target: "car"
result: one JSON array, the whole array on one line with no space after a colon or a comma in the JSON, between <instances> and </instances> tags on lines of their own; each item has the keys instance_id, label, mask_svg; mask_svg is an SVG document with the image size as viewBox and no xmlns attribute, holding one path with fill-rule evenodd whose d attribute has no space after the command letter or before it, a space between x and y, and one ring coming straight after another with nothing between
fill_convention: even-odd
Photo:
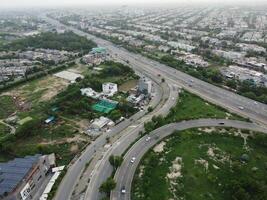
<instances>
[{"instance_id":1,"label":"car","mask_svg":"<svg viewBox=\"0 0 267 200\"><path fill-rule=\"evenodd\" d=\"M126 193L126 190L124 185L121 189L121 193L124 194Z\"/></svg>"},{"instance_id":2,"label":"car","mask_svg":"<svg viewBox=\"0 0 267 200\"><path fill-rule=\"evenodd\" d=\"M148 136L146 139L146 143L147 142L152 138Z\"/></svg>"},{"instance_id":3,"label":"car","mask_svg":"<svg viewBox=\"0 0 267 200\"><path fill-rule=\"evenodd\" d=\"M175 100L174 96L173 98L172 96L172 100Z\"/></svg>"},{"instance_id":4,"label":"car","mask_svg":"<svg viewBox=\"0 0 267 200\"><path fill-rule=\"evenodd\" d=\"M134 157L133 156L130 162L133 163L135 163L133 162L137 159Z\"/></svg>"},{"instance_id":5,"label":"car","mask_svg":"<svg viewBox=\"0 0 267 200\"><path fill-rule=\"evenodd\" d=\"M223 122L219 122L219 125L224 125L226 123Z\"/></svg>"},{"instance_id":6,"label":"car","mask_svg":"<svg viewBox=\"0 0 267 200\"><path fill-rule=\"evenodd\" d=\"M255 100L254 103L256 106L258 104Z\"/></svg>"},{"instance_id":7,"label":"car","mask_svg":"<svg viewBox=\"0 0 267 200\"><path fill-rule=\"evenodd\" d=\"M244 110L244 107L243 106L239 106L237 107L241 110Z\"/></svg>"}]
</instances>

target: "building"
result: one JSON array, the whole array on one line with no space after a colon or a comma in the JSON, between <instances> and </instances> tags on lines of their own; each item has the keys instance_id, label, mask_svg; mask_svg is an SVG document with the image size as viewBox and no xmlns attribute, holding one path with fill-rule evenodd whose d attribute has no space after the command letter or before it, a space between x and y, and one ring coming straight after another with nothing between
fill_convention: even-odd
<instances>
[{"instance_id":1,"label":"building","mask_svg":"<svg viewBox=\"0 0 267 200\"><path fill-rule=\"evenodd\" d=\"M83 56L82 60L84 63L89 65L90 66L100 65L103 62L107 60L107 58L106 54L95 53L92 53L88 54L84 56Z\"/></svg>"},{"instance_id":2,"label":"building","mask_svg":"<svg viewBox=\"0 0 267 200\"><path fill-rule=\"evenodd\" d=\"M236 46L237 47L241 49L242 51L246 51L247 52L251 51L259 53L266 53L266 49L265 48L258 45L252 44L241 43L237 43Z\"/></svg>"},{"instance_id":3,"label":"building","mask_svg":"<svg viewBox=\"0 0 267 200\"><path fill-rule=\"evenodd\" d=\"M165 53L169 51L170 49L170 47L162 45L161 45L158 47L159 51L165 52Z\"/></svg>"},{"instance_id":4,"label":"building","mask_svg":"<svg viewBox=\"0 0 267 200\"><path fill-rule=\"evenodd\" d=\"M267 64L266 64L257 60L259 59L254 57L248 57L250 58L241 59L237 61L236 62L237 65L247 68L262 72L267 71Z\"/></svg>"},{"instance_id":5,"label":"building","mask_svg":"<svg viewBox=\"0 0 267 200\"><path fill-rule=\"evenodd\" d=\"M191 45L179 42L173 41L171 41L167 43L170 47L177 49L181 49L189 52L195 49L196 47Z\"/></svg>"},{"instance_id":6,"label":"building","mask_svg":"<svg viewBox=\"0 0 267 200\"><path fill-rule=\"evenodd\" d=\"M46 179L51 172L51 168L55 166L55 154L45 155L40 155L38 154L33 156L27 156L23 158L15 158L14 160L4 163L0 163L0 199L9 200L32 200L35 195L43 184Z\"/></svg>"},{"instance_id":7,"label":"building","mask_svg":"<svg viewBox=\"0 0 267 200\"><path fill-rule=\"evenodd\" d=\"M218 50L214 50L212 51L215 55L220 56L221 56L226 59L231 60L235 60L233 61L237 60L242 59L245 57L245 53L241 52L228 51Z\"/></svg>"},{"instance_id":8,"label":"building","mask_svg":"<svg viewBox=\"0 0 267 200\"><path fill-rule=\"evenodd\" d=\"M108 118L102 116L98 119L95 119L93 123L91 124L90 128L93 129L100 130L107 126L114 126L114 122Z\"/></svg>"},{"instance_id":9,"label":"building","mask_svg":"<svg viewBox=\"0 0 267 200\"><path fill-rule=\"evenodd\" d=\"M88 54L84 56L83 55L82 62L84 62L86 64L93 66L98 65L107 60L108 60L108 55L106 49L101 47L97 47L99 48L93 48L91 52Z\"/></svg>"},{"instance_id":10,"label":"building","mask_svg":"<svg viewBox=\"0 0 267 200\"><path fill-rule=\"evenodd\" d=\"M145 77L143 77L139 79L138 86L138 91L142 93L149 94L152 92L152 82Z\"/></svg>"},{"instance_id":11,"label":"building","mask_svg":"<svg viewBox=\"0 0 267 200\"><path fill-rule=\"evenodd\" d=\"M240 67L235 65L231 65L227 67L221 69L221 73L226 77L230 79L236 79L242 81L249 80L253 81L256 85L262 85L267 86L267 75L264 74L264 73L249 69Z\"/></svg>"},{"instance_id":12,"label":"building","mask_svg":"<svg viewBox=\"0 0 267 200\"><path fill-rule=\"evenodd\" d=\"M80 88L81 94L81 95L93 98L94 99L99 99L101 96L101 94L95 91L91 88L82 88L81 90Z\"/></svg>"},{"instance_id":13,"label":"building","mask_svg":"<svg viewBox=\"0 0 267 200\"><path fill-rule=\"evenodd\" d=\"M59 72L53 75L55 76L59 78L60 78L70 81L72 83L76 82L76 80L80 78L81 80L82 78L83 80L84 76L73 72L67 71L63 71Z\"/></svg>"},{"instance_id":14,"label":"building","mask_svg":"<svg viewBox=\"0 0 267 200\"><path fill-rule=\"evenodd\" d=\"M117 84L113 83L104 83L103 85L102 83L102 88L104 95L111 96L112 96L116 93L118 92L118 88Z\"/></svg>"},{"instance_id":15,"label":"building","mask_svg":"<svg viewBox=\"0 0 267 200\"><path fill-rule=\"evenodd\" d=\"M185 53L185 55L181 57L178 57L178 59L182 60L188 65L193 66L197 68L198 67L208 67L209 65L209 63L204 60L201 56L194 54L189 53Z\"/></svg>"},{"instance_id":16,"label":"building","mask_svg":"<svg viewBox=\"0 0 267 200\"><path fill-rule=\"evenodd\" d=\"M132 95L128 96L127 99L128 102L133 104L136 105L140 104L145 98L145 96L146 95L142 94L138 96Z\"/></svg>"}]
</instances>

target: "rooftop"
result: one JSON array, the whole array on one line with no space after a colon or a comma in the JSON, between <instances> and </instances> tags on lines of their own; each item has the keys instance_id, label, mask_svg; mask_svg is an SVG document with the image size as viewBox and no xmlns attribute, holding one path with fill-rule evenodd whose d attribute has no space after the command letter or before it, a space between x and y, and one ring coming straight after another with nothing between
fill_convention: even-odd
<instances>
[{"instance_id":1,"label":"rooftop","mask_svg":"<svg viewBox=\"0 0 267 200\"><path fill-rule=\"evenodd\" d=\"M4 163L0 163L0 195L2 195L5 193L9 193L13 191L17 186L20 182L27 174L33 166L34 164L38 162L39 158L42 155L38 154L37 154L33 156L27 156L23 158L15 158L14 160Z\"/></svg>"}]
</instances>

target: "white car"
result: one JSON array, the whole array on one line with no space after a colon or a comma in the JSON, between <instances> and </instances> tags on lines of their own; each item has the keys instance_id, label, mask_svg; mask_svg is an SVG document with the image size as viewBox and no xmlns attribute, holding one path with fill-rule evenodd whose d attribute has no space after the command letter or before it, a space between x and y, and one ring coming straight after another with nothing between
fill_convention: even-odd
<instances>
[{"instance_id":1,"label":"white car","mask_svg":"<svg viewBox=\"0 0 267 200\"><path fill-rule=\"evenodd\" d=\"M126 190L124 186L123 186L121 190L121 193L124 194L126 193Z\"/></svg>"},{"instance_id":2,"label":"white car","mask_svg":"<svg viewBox=\"0 0 267 200\"><path fill-rule=\"evenodd\" d=\"M240 106L238 107L240 110L244 110L244 107Z\"/></svg>"},{"instance_id":3,"label":"white car","mask_svg":"<svg viewBox=\"0 0 267 200\"><path fill-rule=\"evenodd\" d=\"M133 163L135 163L133 162L137 159L134 157L133 156L130 162Z\"/></svg>"},{"instance_id":4,"label":"white car","mask_svg":"<svg viewBox=\"0 0 267 200\"><path fill-rule=\"evenodd\" d=\"M147 142L152 138L148 136L146 139L146 143Z\"/></svg>"}]
</instances>

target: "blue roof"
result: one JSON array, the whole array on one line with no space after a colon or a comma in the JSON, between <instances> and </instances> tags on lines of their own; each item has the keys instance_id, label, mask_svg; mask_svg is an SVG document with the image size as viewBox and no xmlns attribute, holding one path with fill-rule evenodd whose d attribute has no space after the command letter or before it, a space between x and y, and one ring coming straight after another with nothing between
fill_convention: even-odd
<instances>
[{"instance_id":1,"label":"blue roof","mask_svg":"<svg viewBox=\"0 0 267 200\"><path fill-rule=\"evenodd\" d=\"M26 175L35 163L37 163L41 154L37 154L33 156L27 156L24 158L15 158L14 160L4 163L0 163L0 195L3 195L4 193L8 193L15 189L16 187L19 183Z\"/></svg>"},{"instance_id":2,"label":"blue roof","mask_svg":"<svg viewBox=\"0 0 267 200\"><path fill-rule=\"evenodd\" d=\"M45 124L46 122L47 124L55 120L55 117L53 116L51 116L45 120Z\"/></svg>"}]
</instances>

